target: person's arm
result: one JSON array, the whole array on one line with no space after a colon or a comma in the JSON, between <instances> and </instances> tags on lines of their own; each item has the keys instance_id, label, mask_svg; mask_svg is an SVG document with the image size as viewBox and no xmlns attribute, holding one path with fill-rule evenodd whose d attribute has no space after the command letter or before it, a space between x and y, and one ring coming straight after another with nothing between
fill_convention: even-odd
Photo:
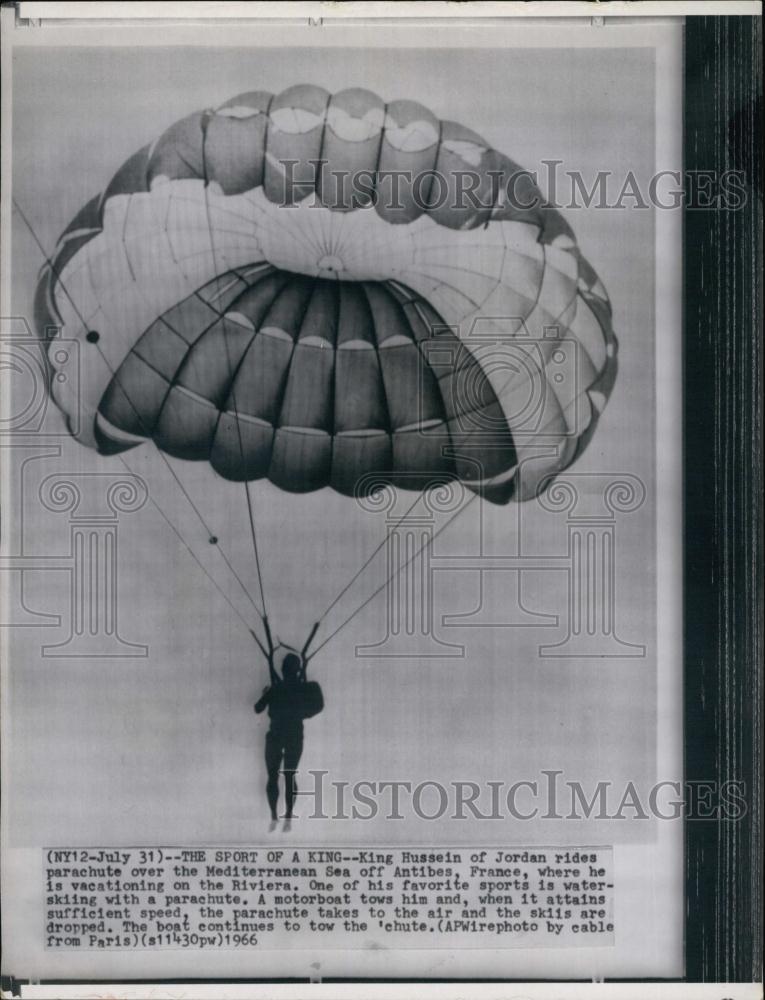
<instances>
[{"instance_id":1,"label":"person's arm","mask_svg":"<svg viewBox=\"0 0 765 1000\"><path fill-rule=\"evenodd\" d=\"M269 624L268 619L264 617L263 621L268 647L267 660L268 658L269 674L270 680L272 687L279 685L281 680L275 668L274 661L274 647L273 640Z\"/></svg>"},{"instance_id":2,"label":"person's arm","mask_svg":"<svg viewBox=\"0 0 765 1000\"><path fill-rule=\"evenodd\" d=\"M266 687L263 692L260 699L255 703L254 710L256 714L261 714L268 705L271 699L272 687Z\"/></svg>"},{"instance_id":3,"label":"person's arm","mask_svg":"<svg viewBox=\"0 0 765 1000\"><path fill-rule=\"evenodd\" d=\"M308 650L320 626L320 622L317 621L313 626L311 631L301 651L301 668L299 674L299 678L301 681L305 681L307 668L307 664L309 659Z\"/></svg>"},{"instance_id":4,"label":"person's arm","mask_svg":"<svg viewBox=\"0 0 765 1000\"><path fill-rule=\"evenodd\" d=\"M281 680L275 669L273 658L273 652L271 652L268 659L270 683L272 687L278 686L281 682Z\"/></svg>"},{"instance_id":5,"label":"person's arm","mask_svg":"<svg viewBox=\"0 0 765 1000\"><path fill-rule=\"evenodd\" d=\"M272 686L280 684L280 679L275 669L274 662L274 648L271 634L267 619L264 619L264 624L268 645L268 649L262 644L253 630L249 630L252 636L268 664L270 681Z\"/></svg>"}]
</instances>

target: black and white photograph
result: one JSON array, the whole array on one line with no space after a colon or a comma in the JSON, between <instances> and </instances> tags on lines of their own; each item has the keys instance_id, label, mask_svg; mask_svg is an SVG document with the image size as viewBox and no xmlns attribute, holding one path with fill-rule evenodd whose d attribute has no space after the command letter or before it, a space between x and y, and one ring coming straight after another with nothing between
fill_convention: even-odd
<instances>
[{"instance_id":1,"label":"black and white photograph","mask_svg":"<svg viewBox=\"0 0 765 1000\"><path fill-rule=\"evenodd\" d=\"M733 780L694 795L683 781L683 208L683 18L521 18L500 23L256 21L198 24L23 23L3 9L2 503L1 602L3 975L34 981L419 979L458 980L682 979L684 972L684 823L703 808L732 823L747 810L747 790ZM733 210L750 191L734 169L714 181L714 196Z\"/></svg>"}]
</instances>

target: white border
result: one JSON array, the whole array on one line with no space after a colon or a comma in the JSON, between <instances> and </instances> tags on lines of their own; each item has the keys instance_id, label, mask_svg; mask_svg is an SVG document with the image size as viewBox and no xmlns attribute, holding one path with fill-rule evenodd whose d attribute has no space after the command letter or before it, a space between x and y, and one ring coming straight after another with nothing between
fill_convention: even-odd
<instances>
[{"instance_id":1,"label":"white border","mask_svg":"<svg viewBox=\"0 0 765 1000\"><path fill-rule=\"evenodd\" d=\"M595 4L590 0L475 0L458 5L438 0L424 0L361 2L303 2L297 0L234 2L205 2L201 0L185 0L181 2L105 2L43 2L39 0L28 0L19 4L19 16L23 18L60 20L141 19L297 19L330 20L394 18L445 19L615 17L619 18L715 15L759 15L763 9L760 0L623 0L605 0Z\"/></svg>"},{"instance_id":2,"label":"white border","mask_svg":"<svg viewBox=\"0 0 765 1000\"><path fill-rule=\"evenodd\" d=\"M164 26L162 31L140 26L45 24L38 28L18 27L13 20L14 12L6 9L3 13L2 66L5 109L9 109L11 46L70 45L126 46L133 45L273 46L282 45L343 47L348 45L471 46L609 47L642 45L656 52L657 168L680 169L682 159L682 24L679 19L591 28L589 18L551 36L549 27L537 20L522 25L505 23L467 27L452 20L430 25L384 24L373 27L335 22L320 29L304 22L287 26L271 24L205 25L204 31L190 24ZM683 749L681 716L682 696L682 421L681 370L682 352L682 211L656 211L656 320L657 378L657 478L660 485L657 499L658 585L658 759L660 773L681 776ZM462 975L483 978L507 974L509 964L528 979L553 979L571 975L571 950L534 948L521 953L515 949L449 951L360 952L290 951L286 957L276 951L259 952L254 974L252 953L190 953L183 976L240 977L310 976L312 963L320 961L322 976L407 977ZM659 844L615 847L616 873L645 872L642 913L616 911L622 940L613 948L576 949L582 963L579 978L679 977L683 972L674 961L648 968L646 962L673 933L681 933L685 902L684 895L682 823L661 823ZM177 960L177 952L88 955L89 978L168 977L168 964ZM40 950L15 975L78 978L82 970L81 954L51 955ZM25 898L30 878L36 878L40 850L16 850L11 871L3 872L6 899ZM2 118L4 177L10 177L10 113ZM3 246L10 246L10 190L3 184ZM3 255L3 293L9 292L10 254ZM527 985L516 988L515 996L537 996ZM331 996L341 996L340 988L332 986ZM146 996L145 986L132 996ZM173 996L192 996L184 989ZM354 985L352 996L362 996Z\"/></svg>"},{"instance_id":3,"label":"white border","mask_svg":"<svg viewBox=\"0 0 765 1000\"><path fill-rule=\"evenodd\" d=\"M725 1000L762 1000L762 988L756 984L725 984L723 988L716 984L658 983L612 984L599 983L525 984L494 984L465 982L460 985L416 983L416 1000L464 1000L468 995L475 1000L648 1000L719 1000L724 992ZM88 984L87 997L127 1000L210 1000L322 1000L411 1000L415 991L411 984L325 984L313 983L304 985L259 985L233 984L214 989L198 984L171 987L161 984L124 985L106 984ZM21 987L21 997L30 1000L80 1000L83 995L82 986L38 986L30 985Z\"/></svg>"}]
</instances>

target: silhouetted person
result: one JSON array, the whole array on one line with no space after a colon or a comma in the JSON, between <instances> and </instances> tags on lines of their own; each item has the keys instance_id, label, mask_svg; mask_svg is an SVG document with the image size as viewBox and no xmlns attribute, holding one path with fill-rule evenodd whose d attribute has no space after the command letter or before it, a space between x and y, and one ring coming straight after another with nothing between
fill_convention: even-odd
<instances>
[{"instance_id":1,"label":"silhouetted person","mask_svg":"<svg viewBox=\"0 0 765 1000\"><path fill-rule=\"evenodd\" d=\"M261 697L255 706L255 712L261 714L267 707L271 724L265 740L265 758L268 777L266 789L273 829L277 821L277 808L279 793L279 770L285 770L286 823L284 828L288 829L293 813L294 800L297 788L295 777L303 748L303 686L305 679L305 664L297 654L288 652L282 663L282 679L273 667L273 656L269 657L271 684L265 688Z\"/></svg>"},{"instance_id":2,"label":"silhouetted person","mask_svg":"<svg viewBox=\"0 0 765 1000\"><path fill-rule=\"evenodd\" d=\"M267 618L263 617L267 647L262 644L255 633L251 631L252 637L268 662L270 682L253 708L258 715L268 708L270 724L265 743L265 758L268 778L266 789L271 816L271 831L275 829L278 820L277 811L279 792L279 772L283 769L285 776L285 795L286 799L285 830L290 830L297 787L295 777L303 748L303 720L319 713L324 707L323 697L319 683L306 681L307 655L309 646L320 624L315 624L300 654L288 652L282 660L282 676L280 677L274 665L275 650Z\"/></svg>"}]
</instances>

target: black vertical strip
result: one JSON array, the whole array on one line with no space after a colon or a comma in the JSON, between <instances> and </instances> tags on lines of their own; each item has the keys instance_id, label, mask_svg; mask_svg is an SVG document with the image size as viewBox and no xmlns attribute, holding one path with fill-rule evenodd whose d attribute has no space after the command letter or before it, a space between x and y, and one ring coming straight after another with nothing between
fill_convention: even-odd
<instances>
[{"instance_id":1,"label":"black vertical strip","mask_svg":"<svg viewBox=\"0 0 765 1000\"><path fill-rule=\"evenodd\" d=\"M761 979L762 940L761 711L762 679L762 379L762 203L757 193L762 167L762 93L761 18L748 16L688 17L686 24L685 81L684 371L685 475L685 782L713 783L715 803L725 803L735 782L742 791L746 813L738 818L700 819L700 805L686 824L686 980L747 983ZM715 203L699 190L697 171L712 172Z\"/></svg>"}]
</instances>

